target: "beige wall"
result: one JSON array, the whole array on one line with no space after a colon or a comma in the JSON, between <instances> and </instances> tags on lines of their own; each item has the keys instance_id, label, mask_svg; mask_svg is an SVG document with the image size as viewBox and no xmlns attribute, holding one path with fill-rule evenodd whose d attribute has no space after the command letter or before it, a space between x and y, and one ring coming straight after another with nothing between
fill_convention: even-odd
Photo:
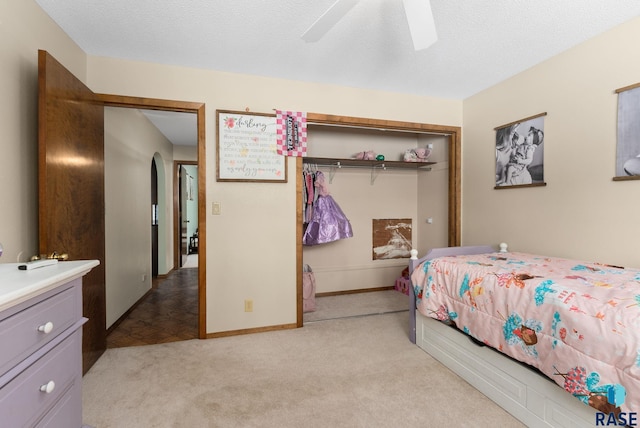
<instances>
[{"instance_id":1,"label":"beige wall","mask_svg":"<svg viewBox=\"0 0 640 428\"><path fill-rule=\"evenodd\" d=\"M615 173L617 89L640 82L640 57L637 53L637 42L640 38L640 18L631 21L528 70L464 101L463 200L463 244L495 244L505 240L515 250L600 261L628 266L640 267L640 252L636 249L640 238L637 213L640 208L640 181L612 182ZM543 112L548 112L545 121L544 176L547 187L494 190L495 146L495 127Z\"/></svg>"},{"instance_id":2,"label":"beige wall","mask_svg":"<svg viewBox=\"0 0 640 428\"><path fill-rule=\"evenodd\" d=\"M159 161L156 168L169 174L158 174L158 194L165 203L160 205L160 220L159 247L164 250L159 252L159 273L164 274L168 273L167 260L172 261L173 188L172 184L173 146L139 110L124 108L105 108L105 236L106 319L108 328L151 288L151 163L155 156Z\"/></svg>"},{"instance_id":3,"label":"beige wall","mask_svg":"<svg viewBox=\"0 0 640 428\"><path fill-rule=\"evenodd\" d=\"M4 254L0 259L1 263L23 261L37 253L38 248L37 221L37 139L38 49L48 50L62 62L84 82L86 75L85 55L49 18L33 0L0 2L0 92L2 96L0 103L0 115L2 122L0 129L0 242L4 247Z\"/></svg>"},{"instance_id":4,"label":"beige wall","mask_svg":"<svg viewBox=\"0 0 640 428\"><path fill-rule=\"evenodd\" d=\"M174 159L177 161L197 161L197 148L194 146L174 146Z\"/></svg>"},{"instance_id":5,"label":"beige wall","mask_svg":"<svg viewBox=\"0 0 640 428\"><path fill-rule=\"evenodd\" d=\"M639 209L637 182L611 182L615 167L616 101L615 89L640 81L640 58L634 54L640 34L640 19L630 22L462 102L241 75L87 56L30 0L0 3L0 63L1 116L0 155L0 241L6 246L2 262L25 260L37 248L37 49L46 49L96 92L200 102L206 102L207 238L207 333L295 322L295 184L292 178L287 184L216 183L215 178L215 109L226 109L271 112L273 108L459 126L463 126L463 244L510 242L512 249L593 259L640 267L634 244L639 238L634 214ZM494 191L494 127L546 111L545 187ZM221 201L222 216L211 216L211 201ZM254 299L254 313L243 313L244 298ZM428 216L428 209L420 203L418 217ZM293 177L294 161L289 160L289 177Z\"/></svg>"},{"instance_id":6,"label":"beige wall","mask_svg":"<svg viewBox=\"0 0 640 428\"><path fill-rule=\"evenodd\" d=\"M96 57L89 57L88 62L89 85L95 92L199 102L206 103L206 154L207 186L206 190L207 224L207 329L209 333L291 323L296 322L295 285L295 159L288 160L290 180L287 184L257 183L220 183L215 181L215 109L267 112L277 108L354 116L461 126L462 102L281 80ZM244 313L244 299L254 299L254 312ZM221 203L221 215L210 215L213 200Z\"/></svg>"}]
</instances>

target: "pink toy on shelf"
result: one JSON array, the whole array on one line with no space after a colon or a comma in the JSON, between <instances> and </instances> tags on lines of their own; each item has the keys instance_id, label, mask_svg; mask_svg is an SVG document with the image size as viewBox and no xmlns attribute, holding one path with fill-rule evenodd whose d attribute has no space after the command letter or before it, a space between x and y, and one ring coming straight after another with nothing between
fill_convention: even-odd
<instances>
[{"instance_id":1,"label":"pink toy on shelf","mask_svg":"<svg viewBox=\"0 0 640 428\"><path fill-rule=\"evenodd\" d=\"M427 162L429 157L431 154L431 149L427 148L418 148L414 149L406 149L404 156L404 162Z\"/></svg>"},{"instance_id":2,"label":"pink toy on shelf","mask_svg":"<svg viewBox=\"0 0 640 428\"><path fill-rule=\"evenodd\" d=\"M355 159L364 160L375 160L376 158L376 154L375 152L370 150L371 151L365 151L356 153L354 156Z\"/></svg>"}]
</instances>

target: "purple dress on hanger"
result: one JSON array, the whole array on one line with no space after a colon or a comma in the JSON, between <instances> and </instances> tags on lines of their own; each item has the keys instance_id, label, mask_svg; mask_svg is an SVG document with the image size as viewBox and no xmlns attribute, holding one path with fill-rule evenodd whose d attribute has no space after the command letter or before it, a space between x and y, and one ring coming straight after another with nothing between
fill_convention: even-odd
<instances>
[{"instance_id":1,"label":"purple dress on hanger","mask_svg":"<svg viewBox=\"0 0 640 428\"><path fill-rule=\"evenodd\" d=\"M318 198L314 205L312 217L304 233L303 240L303 245L317 245L351 237L354 235L349 221L339 206L329 194L325 181L324 174L320 171L316 172L315 187L317 188Z\"/></svg>"}]
</instances>

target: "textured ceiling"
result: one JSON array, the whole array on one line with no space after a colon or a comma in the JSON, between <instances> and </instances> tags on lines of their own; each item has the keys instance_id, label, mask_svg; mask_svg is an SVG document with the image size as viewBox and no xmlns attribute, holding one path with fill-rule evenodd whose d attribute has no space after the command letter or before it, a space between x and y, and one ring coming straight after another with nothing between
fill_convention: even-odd
<instances>
[{"instance_id":1,"label":"textured ceiling","mask_svg":"<svg viewBox=\"0 0 640 428\"><path fill-rule=\"evenodd\" d=\"M317 43L305 43L300 36L336 0L160 0L35 0L87 54L312 82L455 99L464 99L619 24L640 15L640 0L430 0L439 41L427 49L414 52L402 0L361 0Z\"/></svg>"}]
</instances>

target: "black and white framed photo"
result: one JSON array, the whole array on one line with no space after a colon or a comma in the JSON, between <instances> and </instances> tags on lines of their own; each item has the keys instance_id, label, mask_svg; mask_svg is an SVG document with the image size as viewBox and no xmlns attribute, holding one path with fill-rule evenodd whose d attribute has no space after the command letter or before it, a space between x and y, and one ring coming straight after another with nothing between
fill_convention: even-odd
<instances>
[{"instance_id":1,"label":"black and white framed photo","mask_svg":"<svg viewBox=\"0 0 640 428\"><path fill-rule=\"evenodd\" d=\"M616 90L618 94L617 142L616 159L616 175L613 181L640 179L640 83Z\"/></svg>"},{"instance_id":2,"label":"black and white framed photo","mask_svg":"<svg viewBox=\"0 0 640 428\"><path fill-rule=\"evenodd\" d=\"M537 186L545 186L544 177L544 143L545 139L544 128L544 119L547 113L543 113L510 123L495 128L496 134L496 156L495 189Z\"/></svg>"}]
</instances>

